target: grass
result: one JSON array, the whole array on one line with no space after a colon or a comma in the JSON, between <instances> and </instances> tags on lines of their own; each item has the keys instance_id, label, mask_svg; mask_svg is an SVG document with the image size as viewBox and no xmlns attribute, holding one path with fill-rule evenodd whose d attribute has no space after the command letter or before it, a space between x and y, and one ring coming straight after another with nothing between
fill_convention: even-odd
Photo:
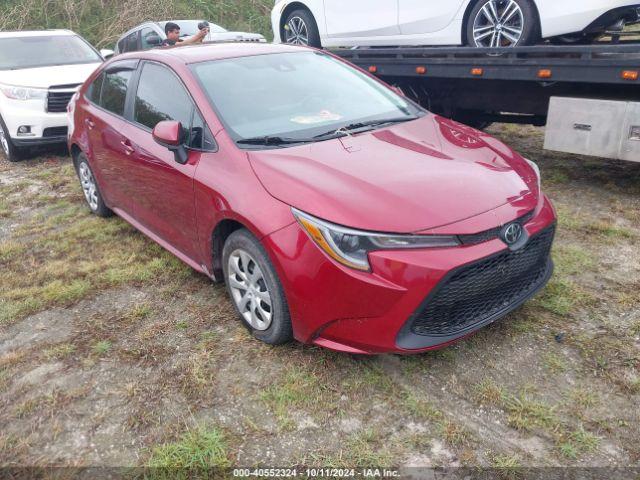
<instances>
[{"instance_id":1,"label":"grass","mask_svg":"<svg viewBox=\"0 0 640 480\"><path fill-rule=\"evenodd\" d=\"M491 466L497 470L497 474L500 478L515 479L519 477L519 473L522 467L521 463L517 457L513 455L503 454L499 454L497 455L493 455L491 459Z\"/></svg>"},{"instance_id":2,"label":"grass","mask_svg":"<svg viewBox=\"0 0 640 480\"><path fill-rule=\"evenodd\" d=\"M102 340L95 343L92 348L94 353L98 355L103 355L107 353L111 349L112 345L111 341L106 340Z\"/></svg>"},{"instance_id":3,"label":"grass","mask_svg":"<svg viewBox=\"0 0 640 480\"><path fill-rule=\"evenodd\" d=\"M290 366L282 376L281 380L269 386L260 393L260 398L275 414L279 427L284 430L292 430L296 424L291 415L295 410L304 410L308 412L312 412L323 405L326 388L315 372L296 366Z\"/></svg>"},{"instance_id":4,"label":"grass","mask_svg":"<svg viewBox=\"0 0 640 480\"><path fill-rule=\"evenodd\" d=\"M182 434L177 441L160 445L153 448L146 464L149 469L149 477L160 479L198 478L199 473L213 474L212 470L221 470L229 467L231 463L227 450L227 442L222 431L215 427L200 426Z\"/></svg>"},{"instance_id":5,"label":"grass","mask_svg":"<svg viewBox=\"0 0 640 480\"><path fill-rule=\"evenodd\" d=\"M559 422L555 412L556 408L544 402L531 399L525 394L521 394L517 396L505 393L502 399L502 405L508 413L508 421L509 425L518 430L529 431L539 428L546 430L551 430L555 428Z\"/></svg>"},{"instance_id":6,"label":"grass","mask_svg":"<svg viewBox=\"0 0 640 480\"><path fill-rule=\"evenodd\" d=\"M388 468L392 466L397 459L394 454L393 447L388 445L380 432L372 428L368 428L350 435L346 439L342 447L336 452L329 454L321 452L311 456L315 466L326 468Z\"/></svg>"},{"instance_id":7,"label":"grass","mask_svg":"<svg viewBox=\"0 0 640 480\"><path fill-rule=\"evenodd\" d=\"M47 360L58 360L63 359L73 354L76 350L75 345L68 343L62 343L49 348L44 351L44 355Z\"/></svg>"},{"instance_id":8,"label":"grass","mask_svg":"<svg viewBox=\"0 0 640 480\"><path fill-rule=\"evenodd\" d=\"M543 355L543 363L546 370L554 374L563 373L568 370L568 366L564 358L557 354L552 352L549 352Z\"/></svg>"},{"instance_id":9,"label":"grass","mask_svg":"<svg viewBox=\"0 0 640 480\"><path fill-rule=\"evenodd\" d=\"M68 306L102 289L131 283L150 282L163 278L185 278L193 273L188 267L118 218L102 219L91 215L86 208L70 160L64 160L39 165L36 178L29 178L38 194L15 193L13 199L21 205L32 205L43 192L54 192L66 200L57 199L56 209L44 207L32 208L32 215L0 243L0 258L4 274L0 278L0 325L12 323L27 315L55 306ZM132 320L141 319L150 314L150 306L143 306L130 313Z\"/></svg>"}]
</instances>

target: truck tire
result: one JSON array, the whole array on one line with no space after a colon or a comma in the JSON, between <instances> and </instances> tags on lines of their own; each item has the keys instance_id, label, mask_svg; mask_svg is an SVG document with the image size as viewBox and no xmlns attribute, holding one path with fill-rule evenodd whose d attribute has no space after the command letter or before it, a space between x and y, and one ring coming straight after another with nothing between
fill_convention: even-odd
<instances>
[{"instance_id":1,"label":"truck tire","mask_svg":"<svg viewBox=\"0 0 640 480\"><path fill-rule=\"evenodd\" d=\"M308 10L302 9L296 9L287 15L283 28L283 43L311 46L317 48L321 48L321 41L317 24L313 16Z\"/></svg>"},{"instance_id":2,"label":"truck tire","mask_svg":"<svg viewBox=\"0 0 640 480\"><path fill-rule=\"evenodd\" d=\"M471 10L468 16L466 27L466 38L469 46L481 48L511 47L535 44L540 39L539 28L539 21L536 9L529 0L479 0Z\"/></svg>"}]
</instances>

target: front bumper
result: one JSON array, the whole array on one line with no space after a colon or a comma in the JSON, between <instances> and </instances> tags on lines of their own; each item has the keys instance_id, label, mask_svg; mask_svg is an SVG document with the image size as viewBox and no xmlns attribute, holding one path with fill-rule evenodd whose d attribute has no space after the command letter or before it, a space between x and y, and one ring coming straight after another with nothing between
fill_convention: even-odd
<instances>
[{"instance_id":1,"label":"front bumper","mask_svg":"<svg viewBox=\"0 0 640 480\"><path fill-rule=\"evenodd\" d=\"M49 113L45 111L45 105L43 100L15 101L4 99L0 108L3 119L7 127L9 137L16 146L24 147L62 143L67 141L68 122L66 113ZM29 134L19 134L18 129L22 126L27 126L31 128Z\"/></svg>"},{"instance_id":2,"label":"front bumper","mask_svg":"<svg viewBox=\"0 0 640 480\"><path fill-rule=\"evenodd\" d=\"M265 238L264 243L271 255L284 288L291 313L294 335L299 341L351 353L371 354L391 352L402 353L415 353L443 347L469 335L515 309L546 284L552 272L550 260L541 276L533 286L510 299L509 303L498 308L488 317L447 334L416 334L412 328L416 315L423 311L433 293L457 270L504 252L507 246L500 240L496 239L477 244L444 249L404 250L375 252L370 254L371 272L359 272L339 265L325 256L296 223ZM544 196L533 217L524 227L532 239L555 223L555 214L549 201Z\"/></svg>"}]
</instances>

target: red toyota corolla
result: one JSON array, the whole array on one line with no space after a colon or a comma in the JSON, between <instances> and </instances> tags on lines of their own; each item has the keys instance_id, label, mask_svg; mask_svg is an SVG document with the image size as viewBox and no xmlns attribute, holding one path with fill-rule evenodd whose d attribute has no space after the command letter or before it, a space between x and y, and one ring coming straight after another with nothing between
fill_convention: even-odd
<instances>
[{"instance_id":1,"label":"red toyota corolla","mask_svg":"<svg viewBox=\"0 0 640 480\"><path fill-rule=\"evenodd\" d=\"M550 256L556 218L549 200L541 193L538 168L495 138L428 112L368 74L327 53L301 47L258 44L222 44L142 52L116 57L97 70L70 103L70 149L88 204L100 217L115 212L189 265L226 285L241 320L256 338L273 345L293 339L351 353L418 352L443 346L470 334L515 309L545 285L553 271Z\"/></svg>"}]
</instances>

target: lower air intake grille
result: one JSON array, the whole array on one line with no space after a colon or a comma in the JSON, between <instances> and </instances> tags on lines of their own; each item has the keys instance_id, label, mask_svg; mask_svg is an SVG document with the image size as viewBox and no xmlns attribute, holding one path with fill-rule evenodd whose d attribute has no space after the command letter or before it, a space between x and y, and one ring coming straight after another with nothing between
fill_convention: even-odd
<instances>
[{"instance_id":1,"label":"lower air intake grille","mask_svg":"<svg viewBox=\"0 0 640 480\"><path fill-rule=\"evenodd\" d=\"M66 127L48 127L50 128L45 128L43 131L43 137L49 137L66 136L68 132L68 128Z\"/></svg>"},{"instance_id":2,"label":"lower air intake grille","mask_svg":"<svg viewBox=\"0 0 640 480\"><path fill-rule=\"evenodd\" d=\"M525 299L540 287L547 277L550 266L550 252L556 226L552 226L530 239L527 245L518 251L506 250L498 254L473 264L461 267L442 282L430 296L421 311L413 316L411 328L412 332L418 335L453 335L483 322Z\"/></svg>"}]
</instances>

